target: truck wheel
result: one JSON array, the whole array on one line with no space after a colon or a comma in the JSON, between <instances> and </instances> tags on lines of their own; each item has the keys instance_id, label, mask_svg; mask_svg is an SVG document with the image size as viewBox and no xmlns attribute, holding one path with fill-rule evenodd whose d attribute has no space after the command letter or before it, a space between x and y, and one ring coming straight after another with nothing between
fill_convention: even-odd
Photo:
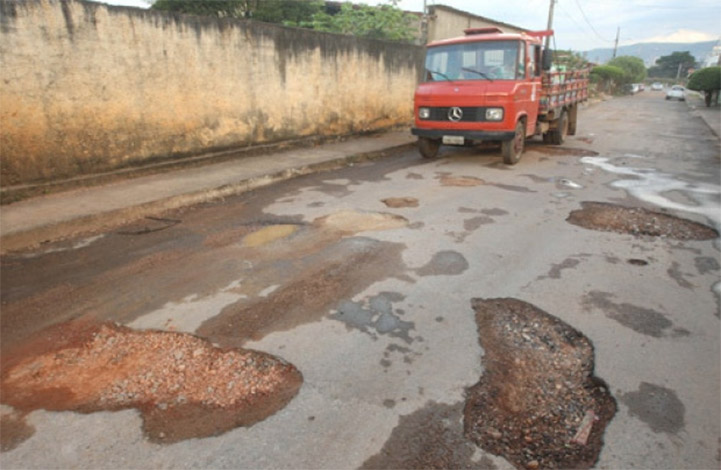
<instances>
[{"instance_id":1,"label":"truck wheel","mask_svg":"<svg viewBox=\"0 0 721 470\"><path fill-rule=\"evenodd\" d=\"M432 139L424 137L419 137L418 142L418 147L421 154L425 158L431 159L436 157L438 153L440 146L440 139Z\"/></svg>"},{"instance_id":2,"label":"truck wheel","mask_svg":"<svg viewBox=\"0 0 721 470\"><path fill-rule=\"evenodd\" d=\"M508 165L515 165L521 158L522 153L524 149L525 139L525 126L523 121L518 121L515 128L515 133L513 139L508 141L502 141L502 154L504 163Z\"/></svg>"},{"instance_id":3,"label":"truck wheel","mask_svg":"<svg viewBox=\"0 0 721 470\"><path fill-rule=\"evenodd\" d=\"M549 130L550 138L550 143L554 145L559 145L563 144L568 133L568 118L565 109L561 114L558 120L556 128L550 131Z\"/></svg>"}]
</instances>

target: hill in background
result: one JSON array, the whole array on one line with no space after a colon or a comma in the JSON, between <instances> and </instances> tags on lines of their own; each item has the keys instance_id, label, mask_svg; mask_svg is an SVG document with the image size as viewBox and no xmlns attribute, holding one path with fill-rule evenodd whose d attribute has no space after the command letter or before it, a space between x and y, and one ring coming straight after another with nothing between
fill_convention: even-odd
<instances>
[{"instance_id":1,"label":"hill in background","mask_svg":"<svg viewBox=\"0 0 721 470\"><path fill-rule=\"evenodd\" d=\"M641 58L645 63L647 67L654 65L656 60L663 56L669 55L674 52L681 52L688 51L695 57L697 61L704 61L711 52L718 41L706 41L708 42L688 43L641 43L623 46L618 47L617 56L633 56ZM613 48L599 48L583 52L587 60L595 63L602 64L610 60L613 55Z\"/></svg>"}]
</instances>

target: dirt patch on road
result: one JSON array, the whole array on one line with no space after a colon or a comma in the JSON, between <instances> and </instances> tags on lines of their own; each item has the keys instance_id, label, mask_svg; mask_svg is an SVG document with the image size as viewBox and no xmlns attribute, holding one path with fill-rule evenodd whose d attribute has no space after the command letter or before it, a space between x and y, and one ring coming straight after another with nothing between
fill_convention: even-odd
<instances>
[{"instance_id":1,"label":"dirt patch on road","mask_svg":"<svg viewBox=\"0 0 721 470\"><path fill-rule=\"evenodd\" d=\"M705 240L717 238L719 234L716 230L705 225L692 221L674 216L637 207L631 208L608 203L594 202L581 202L582 209L573 211L565 221L588 229L629 234L637 236L643 235L648 236L669 238L679 240Z\"/></svg>"},{"instance_id":2,"label":"dirt patch on road","mask_svg":"<svg viewBox=\"0 0 721 470\"><path fill-rule=\"evenodd\" d=\"M483 359L484 373L479 383L468 389L464 423L466 436L487 451L504 457L519 469L554 468L589 468L595 464L603 444L602 438L606 426L616 412L616 403L604 383L593 375L594 355L590 341L579 332L558 319L527 303L514 299L473 299L481 344L485 352Z\"/></svg>"},{"instance_id":3,"label":"dirt patch on road","mask_svg":"<svg viewBox=\"0 0 721 470\"><path fill-rule=\"evenodd\" d=\"M535 145L528 145L527 150L541 153L545 155L566 156L576 156L580 157L593 156L598 156L599 153L591 150L576 148L562 147L545 145L539 144Z\"/></svg>"},{"instance_id":4,"label":"dirt patch on road","mask_svg":"<svg viewBox=\"0 0 721 470\"><path fill-rule=\"evenodd\" d=\"M142 413L145 433L152 442L168 443L190 438L217 435L239 426L248 426L264 419L285 406L298 393L303 377L296 368L280 359L264 353L239 349L223 350L214 347L206 340L187 334L156 331L137 331L117 325L75 321L49 328L38 334L34 340L2 357L2 402L24 412L40 409L89 413L97 411L136 408Z\"/></svg>"}]
</instances>

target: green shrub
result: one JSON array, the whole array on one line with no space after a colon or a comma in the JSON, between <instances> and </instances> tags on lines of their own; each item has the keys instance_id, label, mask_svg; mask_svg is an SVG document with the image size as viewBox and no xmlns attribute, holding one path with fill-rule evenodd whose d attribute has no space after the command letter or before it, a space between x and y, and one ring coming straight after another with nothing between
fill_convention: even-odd
<instances>
[{"instance_id":1,"label":"green shrub","mask_svg":"<svg viewBox=\"0 0 721 470\"><path fill-rule=\"evenodd\" d=\"M719 95L719 90L721 90L721 66L714 66L701 69L693 73L689 79L687 86L688 89L704 92L706 105L710 107L713 101L718 105Z\"/></svg>"}]
</instances>

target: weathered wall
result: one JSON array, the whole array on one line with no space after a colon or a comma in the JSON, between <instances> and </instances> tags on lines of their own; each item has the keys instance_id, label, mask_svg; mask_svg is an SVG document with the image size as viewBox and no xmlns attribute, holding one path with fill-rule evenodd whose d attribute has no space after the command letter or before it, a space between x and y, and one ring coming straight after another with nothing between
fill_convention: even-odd
<instances>
[{"instance_id":1,"label":"weathered wall","mask_svg":"<svg viewBox=\"0 0 721 470\"><path fill-rule=\"evenodd\" d=\"M0 0L0 156L3 185L54 179L212 149L312 135L330 135L376 129L411 121L412 97L422 63L423 48L299 30L246 21L184 16L69 0Z\"/></svg>"}]
</instances>

